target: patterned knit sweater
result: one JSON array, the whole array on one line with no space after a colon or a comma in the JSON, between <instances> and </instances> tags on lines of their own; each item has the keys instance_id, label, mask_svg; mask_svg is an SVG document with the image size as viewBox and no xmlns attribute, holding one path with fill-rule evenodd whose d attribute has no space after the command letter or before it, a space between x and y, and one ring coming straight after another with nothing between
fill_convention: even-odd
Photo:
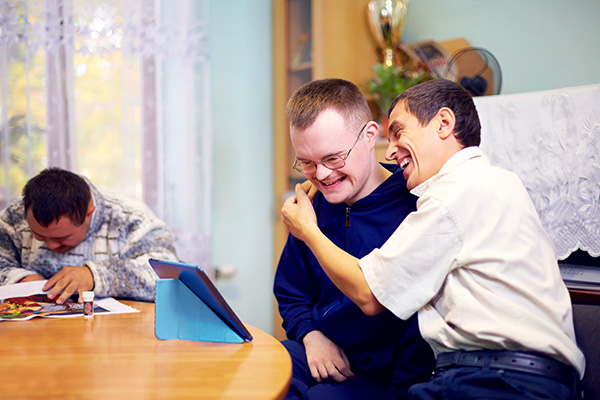
<instances>
[{"instance_id":1,"label":"patterned knit sweater","mask_svg":"<svg viewBox=\"0 0 600 400\"><path fill-rule=\"evenodd\" d=\"M148 262L149 257L177 261L171 232L164 222L158 219L144 203L125 198L105 189L99 190L86 179L94 198L96 208L95 216L83 241L75 248L64 254L55 253L47 248L44 242L40 242L33 237L25 217L22 198L16 200L0 213L0 285L16 283L28 275L39 273L47 280L66 266L86 266L91 270L94 281L94 291L97 297L113 297L154 302L156 275Z\"/></svg>"}]
</instances>

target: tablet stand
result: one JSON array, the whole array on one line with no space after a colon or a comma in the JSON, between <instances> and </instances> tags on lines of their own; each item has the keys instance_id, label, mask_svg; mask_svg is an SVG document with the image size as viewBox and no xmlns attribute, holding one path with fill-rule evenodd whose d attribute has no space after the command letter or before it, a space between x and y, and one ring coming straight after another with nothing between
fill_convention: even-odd
<instances>
[{"instance_id":1,"label":"tablet stand","mask_svg":"<svg viewBox=\"0 0 600 400\"><path fill-rule=\"evenodd\" d=\"M235 343L241 343L245 341L238 335L224 322L193 292L179 279L158 279L156 283L155 320L155 334L157 338L162 340L177 339L200 341Z\"/></svg>"}]
</instances>

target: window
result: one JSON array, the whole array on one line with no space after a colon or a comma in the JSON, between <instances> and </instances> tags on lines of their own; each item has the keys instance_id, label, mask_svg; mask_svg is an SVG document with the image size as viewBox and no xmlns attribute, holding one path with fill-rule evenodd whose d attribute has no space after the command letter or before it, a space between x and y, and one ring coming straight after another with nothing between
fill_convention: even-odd
<instances>
[{"instance_id":1,"label":"window","mask_svg":"<svg viewBox=\"0 0 600 400\"><path fill-rule=\"evenodd\" d=\"M174 230L179 256L209 263L211 161L210 154L211 138L208 51L208 0L179 1L176 8L167 0L77 0L8 1L0 2L0 206L4 207L19 194L26 181L46 166L59 166L87 176L93 183L145 201Z\"/></svg>"}]
</instances>

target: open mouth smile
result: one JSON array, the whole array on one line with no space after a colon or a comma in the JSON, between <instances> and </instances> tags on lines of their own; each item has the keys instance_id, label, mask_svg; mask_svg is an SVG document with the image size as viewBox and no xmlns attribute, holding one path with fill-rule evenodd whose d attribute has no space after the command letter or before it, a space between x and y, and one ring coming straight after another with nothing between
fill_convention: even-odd
<instances>
[{"instance_id":1,"label":"open mouth smile","mask_svg":"<svg viewBox=\"0 0 600 400\"><path fill-rule=\"evenodd\" d=\"M411 162L412 160L410 156L406 156L408 157L405 157L401 160L400 160L398 164L400 167L400 168L404 170Z\"/></svg>"},{"instance_id":2,"label":"open mouth smile","mask_svg":"<svg viewBox=\"0 0 600 400\"><path fill-rule=\"evenodd\" d=\"M335 180L326 182L322 181L320 183L325 187L329 187L337 184L341 182L345 179L345 177L341 177Z\"/></svg>"}]
</instances>

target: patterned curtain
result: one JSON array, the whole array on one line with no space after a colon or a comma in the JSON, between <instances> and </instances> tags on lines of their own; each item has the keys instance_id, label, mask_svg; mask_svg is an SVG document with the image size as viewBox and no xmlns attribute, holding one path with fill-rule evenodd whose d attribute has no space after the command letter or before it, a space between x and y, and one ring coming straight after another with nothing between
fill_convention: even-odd
<instances>
[{"instance_id":1,"label":"patterned curtain","mask_svg":"<svg viewBox=\"0 0 600 400\"><path fill-rule=\"evenodd\" d=\"M482 148L494 164L515 172L520 177L527 189L540 216L543 225L555 244L558 257L561 261L578 249L586 251L593 257L600 257L600 84L516 94L474 97L482 125Z\"/></svg>"},{"instance_id":2,"label":"patterned curtain","mask_svg":"<svg viewBox=\"0 0 600 400\"><path fill-rule=\"evenodd\" d=\"M17 196L28 179L47 166L58 166L86 175L93 183L145 201L174 230L178 254L181 259L203 265L210 265L211 154L210 77L208 54L208 0L178 0L176 8L170 0L0 0L0 206L4 207Z\"/></svg>"}]
</instances>

